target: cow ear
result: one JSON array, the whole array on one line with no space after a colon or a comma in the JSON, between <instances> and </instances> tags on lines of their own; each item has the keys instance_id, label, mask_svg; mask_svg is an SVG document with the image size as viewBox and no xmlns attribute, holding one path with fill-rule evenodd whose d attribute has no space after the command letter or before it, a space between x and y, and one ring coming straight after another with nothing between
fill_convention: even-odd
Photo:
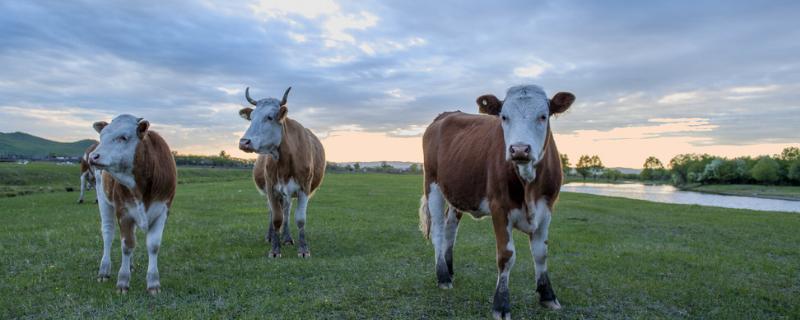
<instances>
[{"instance_id":1,"label":"cow ear","mask_svg":"<svg viewBox=\"0 0 800 320\"><path fill-rule=\"evenodd\" d=\"M572 93L566 92L558 92L550 101L550 107L549 105L550 114L557 114L565 112L571 105L574 101L575 97Z\"/></svg>"},{"instance_id":2,"label":"cow ear","mask_svg":"<svg viewBox=\"0 0 800 320\"><path fill-rule=\"evenodd\" d=\"M277 114L277 120L279 121L283 121L285 118L288 112L288 108L284 105L281 105Z\"/></svg>"},{"instance_id":3,"label":"cow ear","mask_svg":"<svg viewBox=\"0 0 800 320\"><path fill-rule=\"evenodd\" d=\"M239 112L240 117L246 120L251 120L251 114L253 110L253 109L249 107L242 108Z\"/></svg>"},{"instance_id":4,"label":"cow ear","mask_svg":"<svg viewBox=\"0 0 800 320\"><path fill-rule=\"evenodd\" d=\"M137 134L140 139L142 139L147 131L149 127L149 121L142 119L141 118L137 125Z\"/></svg>"},{"instance_id":5,"label":"cow ear","mask_svg":"<svg viewBox=\"0 0 800 320\"><path fill-rule=\"evenodd\" d=\"M502 108L502 103L496 96L489 94L483 95L477 98L476 102L479 107L479 112L490 115L499 115Z\"/></svg>"},{"instance_id":6,"label":"cow ear","mask_svg":"<svg viewBox=\"0 0 800 320\"><path fill-rule=\"evenodd\" d=\"M103 130L102 129L108 125L108 123L104 121L97 121L99 122L95 122L93 125L94 130L99 133Z\"/></svg>"}]
</instances>

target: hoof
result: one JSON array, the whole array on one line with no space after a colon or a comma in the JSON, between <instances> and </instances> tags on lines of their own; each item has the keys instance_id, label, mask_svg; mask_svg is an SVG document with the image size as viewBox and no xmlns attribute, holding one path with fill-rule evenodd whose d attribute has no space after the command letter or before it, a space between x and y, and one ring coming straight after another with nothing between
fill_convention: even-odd
<instances>
[{"instance_id":1,"label":"hoof","mask_svg":"<svg viewBox=\"0 0 800 320\"><path fill-rule=\"evenodd\" d=\"M106 282L110 280L110 276L108 275L98 275L97 280L97 282L101 283Z\"/></svg>"},{"instance_id":2,"label":"hoof","mask_svg":"<svg viewBox=\"0 0 800 320\"><path fill-rule=\"evenodd\" d=\"M94 203L97 204L98 202L97 198L96 200L95 198Z\"/></svg>"},{"instance_id":3,"label":"hoof","mask_svg":"<svg viewBox=\"0 0 800 320\"><path fill-rule=\"evenodd\" d=\"M85 201L83 199L79 199L77 202L79 204L81 204Z\"/></svg>"},{"instance_id":4,"label":"hoof","mask_svg":"<svg viewBox=\"0 0 800 320\"><path fill-rule=\"evenodd\" d=\"M497 320L509 320L511 319L510 312L493 311L493 318Z\"/></svg>"},{"instance_id":5,"label":"hoof","mask_svg":"<svg viewBox=\"0 0 800 320\"><path fill-rule=\"evenodd\" d=\"M438 287L441 289L452 289L453 287L453 283L451 282L447 283L438 283Z\"/></svg>"},{"instance_id":6,"label":"hoof","mask_svg":"<svg viewBox=\"0 0 800 320\"><path fill-rule=\"evenodd\" d=\"M280 258L281 256L281 254L279 253L270 252L267 256L270 258Z\"/></svg>"},{"instance_id":7,"label":"hoof","mask_svg":"<svg viewBox=\"0 0 800 320\"><path fill-rule=\"evenodd\" d=\"M128 287L118 287L117 290L118 293L124 295L128 293L129 289Z\"/></svg>"},{"instance_id":8,"label":"hoof","mask_svg":"<svg viewBox=\"0 0 800 320\"><path fill-rule=\"evenodd\" d=\"M303 258L310 258L311 256L310 252L300 252L299 254L298 252L298 257Z\"/></svg>"},{"instance_id":9,"label":"hoof","mask_svg":"<svg viewBox=\"0 0 800 320\"><path fill-rule=\"evenodd\" d=\"M542 306L543 307L552 310L559 310L562 308L560 304L557 299L556 300L548 301L540 301L540 303Z\"/></svg>"},{"instance_id":10,"label":"hoof","mask_svg":"<svg viewBox=\"0 0 800 320\"><path fill-rule=\"evenodd\" d=\"M154 288L149 288L147 289L148 293L152 296L155 296L159 294L160 292L160 287L152 287Z\"/></svg>"},{"instance_id":11,"label":"hoof","mask_svg":"<svg viewBox=\"0 0 800 320\"><path fill-rule=\"evenodd\" d=\"M283 242L283 244L290 245L294 245L294 243L293 239L284 239Z\"/></svg>"}]
</instances>

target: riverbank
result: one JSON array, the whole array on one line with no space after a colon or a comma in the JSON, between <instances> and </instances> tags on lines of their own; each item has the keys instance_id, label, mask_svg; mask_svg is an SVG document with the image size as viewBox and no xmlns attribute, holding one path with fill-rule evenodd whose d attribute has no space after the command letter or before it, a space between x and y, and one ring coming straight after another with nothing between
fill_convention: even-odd
<instances>
[{"instance_id":1,"label":"riverbank","mask_svg":"<svg viewBox=\"0 0 800 320\"><path fill-rule=\"evenodd\" d=\"M690 191L713 194L741 196L761 198L796 201L800 201L800 186L776 186L754 185L730 184L728 185L691 185L677 187L683 190Z\"/></svg>"}]
</instances>

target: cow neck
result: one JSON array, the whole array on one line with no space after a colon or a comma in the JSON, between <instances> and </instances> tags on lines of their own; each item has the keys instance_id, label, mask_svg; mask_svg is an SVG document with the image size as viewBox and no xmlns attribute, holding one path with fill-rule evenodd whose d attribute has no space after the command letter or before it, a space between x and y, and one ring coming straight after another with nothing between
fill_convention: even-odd
<instances>
[{"instance_id":1,"label":"cow neck","mask_svg":"<svg viewBox=\"0 0 800 320\"><path fill-rule=\"evenodd\" d=\"M291 166L290 165L292 160L290 151L293 147L291 143L290 144L291 139L288 139L289 135L289 131L290 119L286 117L283 124L282 129L282 136L281 141L278 147L278 161L276 161L272 174L276 179L280 180L284 177L279 176L279 173L282 172L286 173L291 171L285 169Z\"/></svg>"}]
</instances>

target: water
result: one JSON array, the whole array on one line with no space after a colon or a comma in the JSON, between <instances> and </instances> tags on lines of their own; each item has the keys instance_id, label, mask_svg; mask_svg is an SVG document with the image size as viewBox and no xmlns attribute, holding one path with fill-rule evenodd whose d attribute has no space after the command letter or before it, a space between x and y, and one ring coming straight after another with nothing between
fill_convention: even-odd
<instances>
[{"instance_id":1,"label":"water","mask_svg":"<svg viewBox=\"0 0 800 320\"><path fill-rule=\"evenodd\" d=\"M757 198L751 197L718 195L680 190L670 185L647 185L635 183L617 184L595 183L569 183L562 186L561 190L567 192L573 192L607 196L612 196L666 203L685 204L694 204L708 206L766 211L800 212L800 201L793 201Z\"/></svg>"}]
</instances>

